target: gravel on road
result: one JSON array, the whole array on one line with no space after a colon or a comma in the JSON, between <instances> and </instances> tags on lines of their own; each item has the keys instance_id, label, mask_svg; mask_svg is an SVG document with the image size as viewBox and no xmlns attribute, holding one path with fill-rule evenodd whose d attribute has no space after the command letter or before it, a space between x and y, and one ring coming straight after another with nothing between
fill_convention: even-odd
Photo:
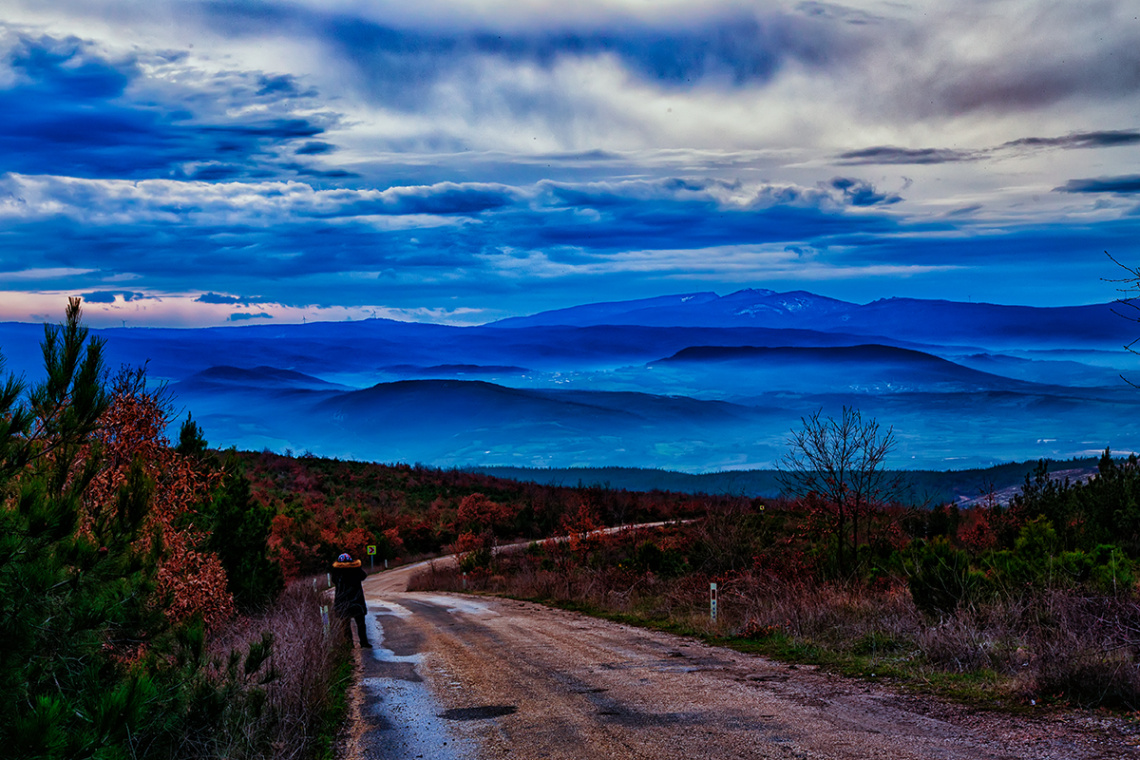
<instances>
[{"instance_id":1,"label":"gravel on road","mask_svg":"<svg viewBox=\"0 0 1140 760\"><path fill-rule=\"evenodd\" d=\"M413 566L372 576L366 583L375 650L361 650L361 684L354 703L355 720L345 760L549 758L693 758L852 758L978 760L1017 758L1052 760L1140 757L1140 726L1121 717L1078 711L1044 710L1038 719L971 709L932 698L902 694L883 684L855 680L708 645L694 639L632 627L520 601L462 595L405 592Z\"/></svg>"}]
</instances>

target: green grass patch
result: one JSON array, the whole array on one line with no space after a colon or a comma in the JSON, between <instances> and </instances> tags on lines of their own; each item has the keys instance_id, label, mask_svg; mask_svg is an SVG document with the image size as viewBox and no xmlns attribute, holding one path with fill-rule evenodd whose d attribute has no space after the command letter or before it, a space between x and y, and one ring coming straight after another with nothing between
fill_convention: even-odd
<instances>
[{"instance_id":1,"label":"green grass patch","mask_svg":"<svg viewBox=\"0 0 1140 760\"><path fill-rule=\"evenodd\" d=\"M348 702L349 689L354 679L354 662L350 648L344 647L338 650L336 665L328 684L328 698L327 707L318 724L318 732L313 741L313 760L336 760L338 739L345 724Z\"/></svg>"}]
</instances>

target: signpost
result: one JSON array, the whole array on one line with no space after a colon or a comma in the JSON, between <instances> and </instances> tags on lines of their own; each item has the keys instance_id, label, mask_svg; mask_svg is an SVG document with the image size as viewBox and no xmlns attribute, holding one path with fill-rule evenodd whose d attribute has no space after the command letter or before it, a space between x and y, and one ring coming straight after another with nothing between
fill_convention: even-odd
<instances>
[{"instance_id":1,"label":"signpost","mask_svg":"<svg viewBox=\"0 0 1140 760\"><path fill-rule=\"evenodd\" d=\"M376 554L376 545L368 545L366 548L366 552L370 559L370 569L374 569L374 558Z\"/></svg>"},{"instance_id":2,"label":"signpost","mask_svg":"<svg viewBox=\"0 0 1140 760\"><path fill-rule=\"evenodd\" d=\"M716 623L717 619L718 606L717 591L717 583L710 583L710 615L712 623Z\"/></svg>"}]
</instances>

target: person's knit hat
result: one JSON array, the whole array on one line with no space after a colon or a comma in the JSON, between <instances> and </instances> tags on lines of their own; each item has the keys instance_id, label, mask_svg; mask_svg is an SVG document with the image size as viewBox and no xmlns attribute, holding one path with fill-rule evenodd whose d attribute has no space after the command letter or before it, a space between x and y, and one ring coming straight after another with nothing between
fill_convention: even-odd
<instances>
[{"instance_id":1,"label":"person's knit hat","mask_svg":"<svg viewBox=\"0 0 1140 760\"><path fill-rule=\"evenodd\" d=\"M352 557L347 553L342 553L337 559L338 562L343 563L352 562Z\"/></svg>"}]
</instances>

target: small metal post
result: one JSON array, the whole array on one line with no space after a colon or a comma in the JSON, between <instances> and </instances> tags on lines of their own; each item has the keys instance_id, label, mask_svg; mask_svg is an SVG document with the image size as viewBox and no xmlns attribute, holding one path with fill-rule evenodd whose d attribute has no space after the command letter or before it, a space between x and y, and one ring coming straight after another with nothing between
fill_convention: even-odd
<instances>
[{"instance_id":1,"label":"small metal post","mask_svg":"<svg viewBox=\"0 0 1140 760\"><path fill-rule=\"evenodd\" d=\"M463 571L462 578L462 586L465 591L467 588L467 573Z\"/></svg>"},{"instance_id":2,"label":"small metal post","mask_svg":"<svg viewBox=\"0 0 1140 760\"><path fill-rule=\"evenodd\" d=\"M384 569L387 570L389 566L387 557L386 559L385 557L384 564Z\"/></svg>"},{"instance_id":3,"label":"small metal post","mask_svg":"<svg viewBox=\"0 0 1140 760\"><path fill-rule=\"evenodd\" d=\"M716 623L718 610L717 585L716 583L710 583L710 615L712 623Z\"/></svg>"},{"instance_id":4,"label":"small metal post","mask_svg":"<svg viewBox=\"0 0 1140 760\"><path fill-rule=\"evenodd\" d=\"M329 609L327 605L322 605L320 609L321 609L321 614L324 634L327 638L329 631Z\"/></svg>"}]
</instances>

